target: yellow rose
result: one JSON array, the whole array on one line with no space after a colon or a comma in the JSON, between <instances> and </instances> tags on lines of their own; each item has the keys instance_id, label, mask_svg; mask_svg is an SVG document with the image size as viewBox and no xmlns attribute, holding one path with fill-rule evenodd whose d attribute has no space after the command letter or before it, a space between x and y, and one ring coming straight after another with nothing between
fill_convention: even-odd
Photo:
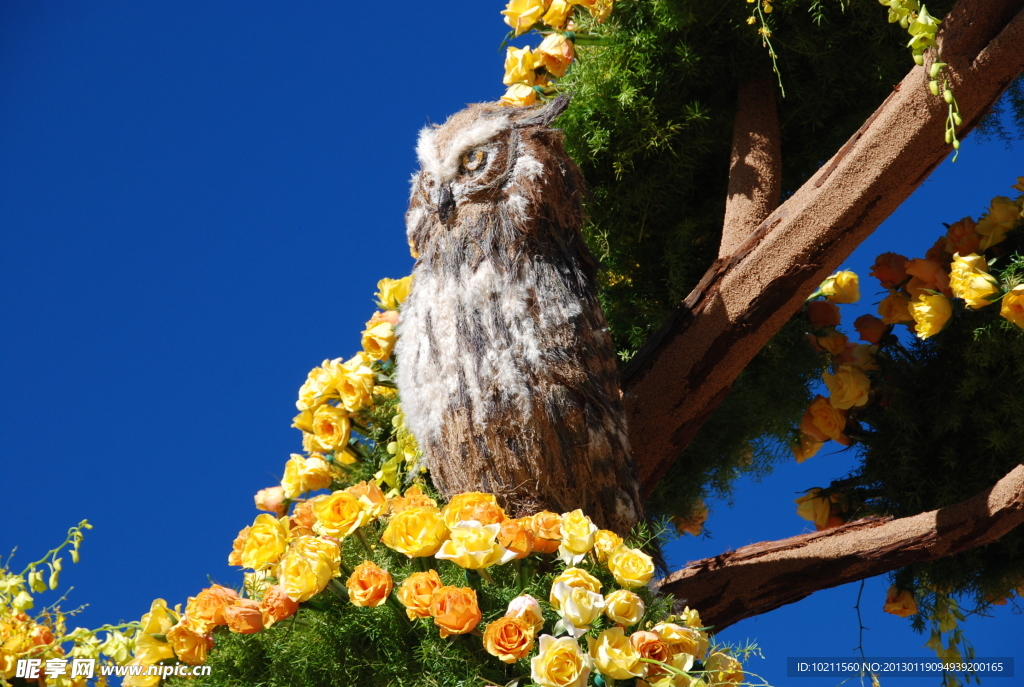
<instances>
[{"instance_id":1,"label":"yellow rose","mask_svg":"<svg viewBox=\"0 0 1024 687\"><path fill-rule=\"evenodd\" d=\"M523 619L505 616L489 624L483 635L483 644L486 651L500 660L507 663L513 663L527 656L534 646L534 635L532 625Z\"/></svg>"},{"instance_id":2,"label":"yellow rose","mask_svg":"<svg viewBox=\"0 0 1024 687\"><path fill-rule=\"evenodd\" d=\"M559 549L559 556L567 565L574 565L580 562L584 557L594 546L596 533L598 529L588 516L584 515L582 510L578 509L568 513L563 514L561 520L561 537Z\"/></svg>"},{"instance_id":3,"label":"yellow rose","mask_svg":"<svg viewBox=\"0 0 1024 687\"><path fill-rule=\"evenodd\" d=\"M888 324L895 324L914 321L909 310L909 299L900 292L894 291L890 291L889 295L881 301L878 307L878 311L883 323Z\"/></svg>"},{"instance_id":4,"label":"yellow rose","mask_svg":"<svg viewBox=\"0 0 1024 687\"><path fill-rule=\"evenodd\" d=\"M562 34L554 33L547 36L538 47L536 53L537 58L550 74L557 77L563 77L574 57L573 43Z\"/></svg>"},{"instance_id":5,"label":"yellow rose","mask_svg":"<svg viewBox=\"0 0 1024 687\"><path fill-rule=\"evenodd\" d=\"M803 496L794 501L798 506L797 513L801 518L813 522L819 527L825 527L831 514L831 501L828 495L822 494L822 489L815 487L810 490Z\"/></svg>"},{"instance_id":6,"label":"yellow rose","mask_svg":"<svg viewBox=\"0 0 1024 687\"><path fill-rule=\"evenodd\" d=\"M256 518L247 535L241 553L241 565L246 568L257 570L271 566L279 559L284 552L287 545L289 530L289 523L287 518L279 519L269 514L260 514Z\"/></svg>"},{"instance_id":7,"label":"yellow rose","mask_svg":"<svg viewBox=\"0 0 1024 687\"><path fill-rule=\"evenodd\" d=\"M361 607L377 607L385 603L393 588L393 579L389 572L381 568L371 561L364 561L355 568L346 583L349 594L349 598L353 605Z\"/></svg>"},{"instance_id":8,"label":"yellow rose","mask_svg":"<svg viewBox=\"0 0 1024 687\"><path fill-rule=\"evenodd\" d=\"M915 322L915 329L920 339L926 339L938 333L945 326L952 314L952 306L950 300L942 294L931 295L926 293L921 293L916 302L911 303L909 307Z\"/></svg>"},{"instance_id":9,"label":"yellow rose","mask_svg":"<svg viewBox=\"0 0 1024 687\"><path fill-rule=\"evenodd\" d=\"M604 609L604 598L600 593L577 587L570 587L564 582L559 582L552 585L551 595L558 600L558 610L563 619L555 628L557 634L560 625L576 637L581 636L600 616Z\"/></svg>"},{"instance_id":10,"label":"yellow rose","mask_svg":"<svg viewBox=\"0 0 1024 687\"><path fill-rule=\"evenodd\" d=\"M835 408L844 410L865 405L867 401L870 388L870 381L864 373L856 366L849 364L843 364L839 368L834 375L825 371L822 376L830 395L829 401Z\"/></svg>"},{"instance_id":11,"label":"yellow rose","mask_svg":"<svg viewBox=\"0 0 1024 687\"><path fill-rule=\"evenodd\" d=\"M173 649L170 644L157 638L153 635L165 635L180 620L170 611L163 599L157 599L152 602L150 611L142 616L140 626L135 635L135 645L133 654L136 660L145 665L151 665L166 659L173 659L175 655Z\"/></svg>"},{"instance_id":12,"label":"yellow rose","mask_svg":"<svg viewBox=\"0 0 1024 687\"><path fill-rule=\"evenodd\" d=\"M543 16L542 21L549 26L556 29L562 29L565 25L568 18L572 10L572 5L566 0L552 0L547 10Z\"/></svg>"},{"instance_id":13,"label":"yellow rose","mask_svg":"<svg viewBox=\"0 0 1024 687\"><path fill-rule=\"evenodd\" d=\"M444 638L452 634L463 634L471 632L481 622L482 616L477 600L476 592L470 588L447 586L438 590L433 597L430 608L430 613L439 629L440 636Z\"/></svg>"},{"instance_id":14,"label":"yellow rose","mask_svg":"<svg viewBox=\"0 0 1024 687\"><path fill-rule=\"evenodd\" d=\"M705 663L706 677L706 682L711 687L718 685L741 685L744 681L744 674L741 663L736 659L721 652L713 652Z\"/></svg>"},{"instance_id":15,"label":"yellow rose","mask_svg":"<svg viewBox=\"0 0 1024 687\"><path fill-rule=\"evenodd\" d=\"M340 547L333 541L311 536L302 536L294 539L291 545L279 562L275 572L279 584L287 595L294 601L301 602L308 600L324 589L331 578L338 574L340 566Z\"/></svg>"},{"instance_id":16,"label":"yellow rose","mask_svg":"<svg viewBox=\"0 0 1024 687\"><path fill-rule=\"evenodd\" d=\"M638 549L631 549L624 546L616 550L608 559L607 566L620 586L629 588L642 586L648 584L654 573L654 565L651 557Z\"/></svg>"},{"instance_id":17,"label":"yellow rose","mask_svg":"<svg viewBox=\"0 0 1024 687\"><path fill-rule=\"evenodd\" d=\"M382 542L390 548L406 555L410 558L432 556L437 553L443 543L448 537L448 529L443 520L440 511L434 507L425 506L410 508L392 516L381 538Z\"/></svg>"},{"instance_id":18,"label":"yellow rose","mask_svg":"<svg viewBox=\"0 0 1024 687\"><path fill-rule=\"evenodd\" d=\"M709 641L707 633L691 627L684 627L674 623L663 622L653 626L652 631L667 644L673 653L685 653L702 661L709 646Z\"/></svg>"},{"instance_id":19,"label":"yellow rose","mask_svg":"<svg viewBox=\"0 0 1024 687\"><path fill-rule=\"evenodd\" d=\"M504 15L504 22L513 29L515 36L519 36L532 28L541 18L545 12L545 0L510 0L505 10L500 13Z\"/></svg>"},{"instance_id":20,"label":"yellow rose","mask_svg":"<svg viewBox=\"0 0 1024 687\"><path fill-rule=\"evenodd\" d=\"M983 252L1006 239L1006 235L1022 217L1020 205L1006 197L994 197L992 201L988 212L980 218L975 227L976 232L981 236L979 247Z\"/></svg>"},{"instance_id":21,"label":"yellow rose","mask_svg":"<svg viewBox=\"0 0 1024 687\"><path fill-rule=\"evenodd\" d=\"M980 238L975 230L976 224L972 218L968 216L952 224L948 229L945 239L944 251L949 254L957 253L964 255L976 252L980 244Z\"/></svg>"},{"instance_id":22,"label":"yellow rose","mask_svg":"<svg viewBox=\"0 0 1024 687\"><path fill-rule=\"evenodd\" d=\"M346 488L344 491L356 497L365 513L364 524L371 522L385 513L388 507L387 498L374 481L363 481Z\"/></svg>"},{"instance_id":23,"label":"yellow rose","mask_svg":"<svg viewBox=\"0 0 1024 687\"><path fill-rule=\"evenodd\" d=\"M583 687L587 684L592 668L592 662L589 656L582 651L576 639L569 637L555 638L549 635L542 635L539 640L539 654L531 659L531 677L534 683L543 687Z\"/></svg>"},{"instance_id":24,"label":"yellow rose","mask_svg":"<svg viewBox=\"0 0 1024 687\"><path fill-rule=\"evenodd\" d=\"M580 4L586 4L589 12L598 24L604 23L610 15L613 8L613 0L593 0L595 1ZM770 5L765 10L769 11Z\"/></svg>"},{"instance_id":25,"label":"yellow rose","mask_svg":"<svg viewBox=\"0 0 1024 687\"><path fill-rule=\"evenodd\" d=\"M370 366L372 361L357 355L340 366L338 376L334 379L343 407L350 413L358 411L372 403L372 394L376 377Z\"/></svg>"},{"instance_id":26,"label":"yellow rose","mask_svg":"<svg viewBox=\"0 0 1024 687\"><path fill-rule=\"evenodd\" d=\"M955 253L951 267L950 280L950 287L955 297L963 299L968 307L975 309L983 307L991 303L988 297L993 296L999 292L996 279L988 271L988 266L983 256L972 254L962 257Z\"/></svg>"},{"instance_id":27,"label":"yellow rose","mask_svg":"<svg viewBox=\"0 0 1024 687\"><path fill-rule=\"evenodd\" d=\"M365 352L372 360L385 361L389 359L397 338L394 326L387 322L380 322L368 328L362 332L361 344Z\"/></svg>"},{"instance_id":28,"label":"yellow rose","mask_svg":"<svg viewBox=\"0 0 1024 687\"><path fill-rule=\"evenodd\" d=\"M843 304L854 303L859 300L859 278L853 271L845 270L833 274L821 284L820 290L830 301Z\"/></svg>"},{"instance_id":29,"label":"yellow rose","mask_svg":"<svg viewBox=\"0 0 1024 687\"><path fill-rule=\"evenodd\" d=\"M503 522L506 518L504 511L498 506L495 495L479 492L466 492L456 494L442 510L442 514L446 525L451 528L461 521L468 521L472 520L484 525L494 524Z\"/></svg>"},{"instance_id":30,"label":"yellow rose","mask_svg":"<svg viewBox=\"0 0 1024 687\"><path fill-rule=\"evenodd\" d=\"M532 86L535 82L537 62L536 56L532 52L529 46L521 49L510 47L507 50L504 66L505 72L503 79L505 85L520 83Z\"/></svg>"},{"instance_id":31,"label":"yellow rose","mask_svg":"<svg viewBox=\"0 0 1024 687\"><path fill-rule=\"evenodd\" d=\"M613 532L609 530L605 530L601 529L596 532L595 537L594 549L596 552L599 563L605 563L612 552L623 544L623 539Z\"/></svg>"},{"instance_id":32,"label":"yellow rose","mask_svg":"<svg viewBox=\"0 0 1024 687\"><path fill-rule=\"evenodd\" d=\"M344 409L329 405L322 405L314 411L313 420L312 447L317 452L329 452L342 449L347 445L350 434L350 423L348 415Z\"/></svg>"},{"instance_id":33,"label":"yellow rose","mask_svg":"<svg viewBox=\"0 0 1024 687\"><path fill-rule=\"evenodd\" d=\"M835 356L840 355L845 349L848 339L845 335L836 331L834 331L825 336L820 336L815 339L819 347Z\"/></svg>"},{"instance_id":34,"label":"yellow rose","mask_svg":"<svg viewBox=\"0 0 1024 687\"><path fill-rule=\"evenodd\" d=\"M886 600L883 607L883 611L897 616L902 618L918 613L918 607L914 595L910 590L900 589L893 585L888 589Z\"/></svg>"},{"instance_id":35,"label":"yellow rose","mask_svg":"<svg viewBox=\"0 0 1024 687\"><path fill-rule=\"evenodd\" d=\"M522 83L510 85L505 94L500 99L501 104L507 106L527 106L536 103L537 99L537 91L530 85Z\"/></svg>"},{"instance_id":36,"label":"yellow rose","mask_svg":"<svg viewBox=\"0 0 1024 687\"><path fill-rule=\"evenodd\" d=\"M291 454L289 459L286 463L281 485L286 499L294 499L306 492L329 488L336 474L329 463L318 455L307 458L299 454Z\"/></svg>"},{"instance_id":37,"label":"yellow rose","mask_svg":"<svg viewBox=\"0 0 1024 687\"><path fill-rule=\"evenodd\" d=\"M643 600L636 593L623 589L612 592L605 599L605 615L613 622L626 627L636 624L641 620L646 609Z\"/></svg>"},{"instance_id":38,"label":"yellow rose","mask_svg":"<svg viewBox=\"0 0 1024 687\"><path fill-rule=\"evenodd\" d=\"M480 569L507 562L515 558L515 554L499 544L496 539L501 527L499 524L481 525L475 521L465 521L450 527L450 538L443 543L435 555L438 559L450 560L461 567L469 569Z\"/></svg>"},{"instance_id":39,"label":"yellow rose","mask_svg":"<svg viewBox=\"0 0 1024 687\"><path fill-rule=\"evenodd\" d=\"M541 511L530 517L529 526L535 536L534 551L540 553L551 553L557 550L560 544L561 536L561 517L557 514L550 511Z\"/></svg>"},{"instance_id":40,"label":"yellow rose","mask_svg":"<svg viewBox=\"0 0 1024 687\"><path fill-rule=\"evenodd\" d=\"M430 617L430 607L435 593L444 586L435 569L424 572L413 573L402 582L396 593L398 600L406 609L406 613L410 620Z\"/></svg>"},{"instance_id":41,"label":"yellow rose","mask_svg":"<svg viewBox=\"0 0 1024 687\"><path fill-rule=\"evenodd\" d=\"M795 458L797 463L801 463L814 456L820 449L824 443L805 433L801 433L799 441L791 445L791 450Z\"/></svg>"},{"instance_id":42,"label":"yellow rose","mask_svg":"<svg viewBox=\"0 0 1024 687\"><path fill-rule=\"evenodd\" d=\"M339 538L348 537L358 528L368 523L369 519L358 497L347 490L342 490L323 497L319 497L314 501L313 512L316 521L312 529L319 534Z\"/></svg>"},{"instance_id":43,"label":"yellow rose","mask_svg":"<svg viewBox=\"0 0 1024 687\"><path fill-rule=\"evenodd\" d=\"M380 308L383 310L397 310L406 299L411 291L413 278L411 275L397 280L386 278L380 280L377 285L378 289L376 294Z\"/></svg>"},{"instance_id":44,"label":"yellow rose","mask_svg":"<svg viewBox=\"0 0 1024 687\"><path fill-rule=\"evenodd\" d=\"M300 388L296 406L299 411L313 410L329 400L336 397L336 391L331 384L333 374L330 368L331 360L325 360L320 367L315 368L309 372L307 379Z\"/></svg>"},{"instance_id":45,"label":"yellow rose","mask_svg":"<svg viewBox=\"0 0 1024 687\"><path fill-rule=\"evenodd\" d=\"M1024 328L1024 284L1015 287L1011 290L1003 297L1001 306L1000 315L1006 319L1019 327Z\"/></svg>"},{"instance_id":46,"label":"yellow rose","mask_svg":"<svg viewBox=\"0 0 1024 687\"><path fill-rule=\"evenodd\" d=\"M829 439L838 440L842 437L846 424L846 414L836 408L824 397L818 394L805 415L805 420L801 426L801 430L811 435L819 441L824 441ZM807 431L810 429L818 430L815 432Z\"/></svg>"},{"instance_id":47,"label":"yellow rose","mask_svg":"<svg viewBox=\"0 0 1024 687\"><path fill-rule=\"evenodd\" d=\"M604 631L600 634L595 642L590 642L589 654L597 670L604 676L617 680L625 680L644 675L647 667L642 663L640 654L624 634L622 628L616 627Z\"/></svg>"},{"instance_id":48,"label":"yellow rose","mask_svg":"<svg viewBox=\"0 0 1024 687\"><path fill-rule=\"evenodd\" d=\"M559 601L554 592L554 587L559 583L564 583L570 587L581 588L593 592L600 592L602 586L600 581L588 572L579 568L568 568L558 575L552 581L552 591L549 598L549 602L555 610L559 609Z\"/></svg>"},{"instance_id":49,"label":"yellow rose","mask_svg":"<svg viewBox=\"0 0 1024 687\"><path fill-rule=\"evenodd\" d=\"M530 624L534 632L539 631L543 626L545 622L539 602L532 596L528 594L522 594L514 599L510 602L505 615L508 617L520 618Z\"/></svg>"}]
</instances>

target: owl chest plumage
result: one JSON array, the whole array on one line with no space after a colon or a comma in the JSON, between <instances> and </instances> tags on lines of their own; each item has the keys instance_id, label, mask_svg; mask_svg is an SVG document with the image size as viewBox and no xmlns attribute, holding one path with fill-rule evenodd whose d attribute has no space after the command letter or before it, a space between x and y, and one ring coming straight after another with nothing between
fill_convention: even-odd
<instances>
[{"instance_id":1,"label":"owl chest plumage","mask_svg":"<svg viewBox=\"0 0 1024 687\"><path fill-rule=\"evenodd\" d=\"M447 494L478 489L497 494L514 514L582 507L604 526L627 530L639 517L639 492L630 457L613 346L596 296L594 263L580 236L579 178L550 129L507 133L486 119L471 125L484 132L490 127L503 146L488 141L472 155L463 152L466 126L450 120L420 153L423 170L416 179L407 222L410 239L419 253L412 290L400 313L397 380L407 424L419 443L435 483ZM466 181L443 166L451 147L466 160L486 161L481 173ZM590 485L583 502L579 504L580 484Z\"/></svg>"}]
</instances>

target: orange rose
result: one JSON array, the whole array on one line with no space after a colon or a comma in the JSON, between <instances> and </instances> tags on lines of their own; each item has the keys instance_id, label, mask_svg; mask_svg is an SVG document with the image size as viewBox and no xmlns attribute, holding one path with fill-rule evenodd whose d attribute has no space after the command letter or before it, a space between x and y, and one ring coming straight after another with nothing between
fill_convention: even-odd
<instances>
[{"instance_id":1,"label":"orange rose","mask_svg":"<svg viewBox=\"0 0 1024 687\"><path fill-rule=\"evenodd\" d=\"M862 341L865 341L871 344L878 344L886 331L887 325L880 319L868 313L857 318L854 323L854 327L858 332Z\"/></svg>"},{"instance_id":2,"label":"orange rose","mask_svg":"<svg viewBox=\"0 0 1024 687\"><path fill-rule=\"evenodd\" d=\"M484 525L500 523L506 519L506 515L501 507L497 505L495 495L478 492L466 492L454 496L451 500L442 510L445 522L449 529L453 528L458 522L474 520Z\"/></svg>"},{"instance_id":3,"label":"orange rose","mask_svg":"<svg viewBox=\"0 0 1024 687\"><path fill-rule=\"evenodd\" d=\"M356 567L346 583L349 593L349 597L353 605L361 607L376 607L385 603L393 588L393 579L389 573L370 561L365 561Z\"/></svg>"},{"instance_id":4,"label":"orange rose","mask_svg":"<svg viewBox=\"0 0 1024 687\"><path fill-rule=\"evenodd\" d=\"M298 603L291 599L280 585L268 586L264 592L260 607L264 627L269 628L275 623L290 617L298 611Z\"/></svg>"},{"instance_id":5,"label":"orange rose","mask_svg":"<svg viewBox=\"0 0 1024 687\"><path fill-rule=\"evenodd\" d=\"M228 557L228 564L232 566L242 566L242 551L251 526L247 526L241 530L233 541L233 548Z\"/></svg>"},{"instance_id":6,"label":"orange rose","mask_svg":"<svg viewBox=\"0 0 1024 687\"><path fill-rule=\"evenodd\" d=\"M549 511L542 511L531 516L528 526L534 534L535 538L533 548L536 553L551 553L557 550L561 541L561 515Z\"/></svg>"},{"instance_id":7,"label":"orange rose","mask_svg":"<svg viewBox=\"0 0 1024 687\"><path fill-rule=\"evenodd\" d=\"M507 663L513 663L527 656L534 646L534 634L531 624L520 618L505 616L491 623L484 632L483 643L486 651L500 660Z\"/></svg>"},{"instance_id":8,"label":"orange rose","mask_svg":"<svg viewBox=\"0 0 1024 687\"><path fill-rule=\"evenodd\" d=\"M949 255L945 252L946 242L945 236L940 236L935 242L932 247L927 250L925 254L926 259L942 264L945 264L949 259Z\"/></svg>"},{"instance_id":9,"label":"orange rose","mask_svg":"<svg viewBox=\"0 0 1024 687\"><path fill-rule=\"evenodd\" d=\"M259 603L252 599L239 598L232 605L225 608L223 612L228 628L231 632L242 634L251 634L259 631L264 628L263 615Z\"/></svg>"},{"instance_id":10,"label":"orange rose","mask_svg":"<svg viewBox=\"0 0 1024 687\"><path fill-rule=\"evenodd\" d=\"M981 238L975 230L976 222L969 216L961 219L950 226L945 237L946 242L945 252L951 255L955 253L966 255L977 252Z\"/></svg>"},{"instance_id":11,"label":"orange rose","mask_svg":"<svg viewBox=\"0 0 1024 687\"><path fill-rule=\"evenodd\" d=\"M501 523L501 528L498 534L498 543L507 549L514 552L517 559L524 558L532 552L535 538L533 533L529 528L529 518L521 519L507 519Z\"/></svg>"},{"instance_id":12,"label":"orange rose","mask_svg":"<svg viewBox=\"0 0 1024 687\"><path fill-rule=\"evenodd\" d=\"M839 325L841 321L841 316L839 306L826 299L815 300L805 304L805 312L809 321L814 327L819 328L834 327Z\"/></svg>"},{"instance_id":13,"label":"orange rose","mask_svg":"<svg viewBox=\"0 0 1024 687\"><path fill-rule=\"evenodd\" d=\"M389 503L390 513L394 515L410 508L428 506L433 507L437 507L437 501L425 495L419 485L413 485L407 489L402 497L394 497Z\"/></svg>"},{"instance_id":14,"label":"orange rose","mask_svg":"<svg viewBox=\"0 0 1024 687\"><path fill-rule=\"evenodd\" d=\"M213 644L212 638L207 637L189 627L187 623L179 622L167 631L166 636L167 642L173 650L178 659L185 663L192 665L199 665L205 663L209 650Z\"/></svg>"},{"instance_id":15,"label":"orange rose","mask_svg":"<svg viewBox=\"0 0 1024 687\"><path fill-rule=\"evenodd\" d=\"M876 277L884 288L895 288L906 279L907 275L906 269L908 258L899 254L888 252L877 256L875 263L871 269L870 276Z\"/></svg>"},{"instance_id":16,"label":"orange rose","mask_svg":"<svg viewBox=\"0 0 1024 687\"><path fill-rule=\"evenodd\" d=\"M431 603L436 592L444 586L436 570L429 570L425 572L416 572L407 577L398 588L396 595L399 601L406 609L407 614L410 620L430 617L430 611Z\"/></svg>"},{"instance_id":17,"label":"orange rose","mask_svg":"<svg viewBox=\"0 0 1024 687\"><path fill-rule=\"evenodd\" d=\"M914 284L917 289L925 288L941 292L947 296L951 296L948 273L942 264L933 260L923 259L911 259L906 266L906 273L922 281L921 285ZM911 288L908 283L908 290Z\"/></svg>"},{"instance_id":18,"label":"orange rose","mask_svg":"<svg viewBox=\"0 0 1024 687\"><path fill-rule=\"evenodd\" d=\"M313 510L315 502L326 497L323 495L301 503L296 506L291 517L291 526L294 528L302 528L311 529L316 522L316 518Z\"/></svg>"},{"instance_id":19,"label":"orange rose","mask_svg":"<svg viewBox=\"0 0 1024 687\"><path fill-rule=\"evenodd\" d=\"M261 490L255 495L254 499L257 509L274 513L279 517L284 516L287 511L287 506L283 503L284 499L284 489L280 486L266 488Z\"/></svg>"},{"instance_id":20,"label":"orange rose","mask_svg":"<svg viewBox=\"0 0 1024 687\"><path fill-rule=\"evenodd\" d=\"M227 624L223 611L239 598L237 592L231 589L216 584L203 590L195 597L190 597L187 602L185 614L191 626L200 634L207 634L216 626Z\"/></svg>"},{"instance_id":21,"label":"orange rose","mask_svg":"<svg viewBox=\"0 0 1024 687\"><path fill-rule=\"evenodd\" d=\"M478 605L476 593L472 588L445 586L438 590L433 597L430 608L430 614L434 617L434 622L440 629L440 636L444 638L452 634L463 634L473 631L482 619L481 611Z\"/></svg>"},{"instance_id":22,"label":"orange rose","mask_svg":"<svg viewBox=\"0 0 1024 687\"><path fill-rule=\"evenodd\" d=\"M668 663L672 657L672 653L669 647L656 633L648 631L634 632L630 637L630 641L640 654L642 658ZM665 669L655 664L648 664L648 677L666 673Z\"/></svg>"}]
</instances>

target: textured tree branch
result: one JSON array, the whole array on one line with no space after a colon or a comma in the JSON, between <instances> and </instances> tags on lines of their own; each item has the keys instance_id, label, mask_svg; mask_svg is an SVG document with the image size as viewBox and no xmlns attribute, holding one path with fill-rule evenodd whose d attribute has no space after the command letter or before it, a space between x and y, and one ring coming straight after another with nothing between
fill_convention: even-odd
<instances>
[{"instance_id":1,"label":"textured tree branch","mask_svg":"<svg viewBox=\"0 0 1024 687\"><path fill-rule=\"evenodd\" d=\"M718 259L683 304L626 368L623 379L633 452L645 494L649 494L748 362L778 329L796 312L806 298L884 219L888 217L950 152L943 140L946 105L927 91L927 66L914 68L867 122L809 181L759 226L729 259ZM972 129L1024 67L1024 0L960 0L945 21L940 44L964 118L961 134Z\"/></svg>"},{"instance_id":2,"label":"textured tree branch","mask_svg":"<svg viewBox=\"0 0 1024 687\"><path fill-rule=\"evenodd\" d=\"M775 95L775 83L771 75L742 82L738 89L726 206L719 257L726 258L733 254L778 205L781 188L781 137Z\"/></svg>"},{"instance_id":3,"label":"textured tree branch","mask_svg":"<svg viewBox=\"0 0 1024 687\"><path fill-rule=\"evenodd\" d=\"M884 518L861 520L837 528L772 542L758 543L693 563L667 577L659 588L700 611L702 620L720 630L745 618L761 614L800 600L816 591L882 574L907 565L934 560L990 543L1024 522L1024 465L1019 465L991 488L955 505L901 519Z\"/></svg>"}]
</instances>

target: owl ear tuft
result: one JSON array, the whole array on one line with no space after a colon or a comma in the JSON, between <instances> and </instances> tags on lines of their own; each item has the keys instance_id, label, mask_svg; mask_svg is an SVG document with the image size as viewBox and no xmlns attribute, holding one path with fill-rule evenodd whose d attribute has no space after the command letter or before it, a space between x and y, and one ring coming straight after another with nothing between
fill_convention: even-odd
<instances>
[{"instance_id":1,"label":"owl ear tuft","mask_svg":"<svg viewBox=\"0 0 1024 687\"><path fill-rule=\"evenodd\" d=\"M545 126L549 124L568 107L571 97L566 94L561 94L541 107L535 107L524 110L522 114L518 115L515 120L514 127L519 128L538 126Z\"/></svg>"}]
</instances>

